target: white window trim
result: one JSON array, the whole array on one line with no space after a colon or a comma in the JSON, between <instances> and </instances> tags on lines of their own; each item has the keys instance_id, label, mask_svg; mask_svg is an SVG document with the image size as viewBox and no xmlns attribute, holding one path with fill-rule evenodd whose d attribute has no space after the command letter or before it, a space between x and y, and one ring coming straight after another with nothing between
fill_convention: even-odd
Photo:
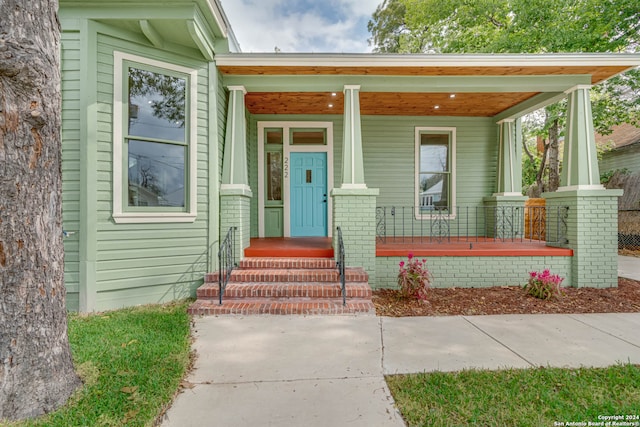
<instances>
[{"instance_id":1,"label":"white window trim","mask_svg":"<svg viewBox=\"0 0 640 427\"><path fill-rule=\"evenodd\" d=\"M333 177L334 172L333 157L333 122L289 121L278 122L274 121L262 121L257 123L258 127L258 223L259 238L265 236L265 220L264 216L265 200L265 188L264 177L265 171L264 160L265 156L264 137L264 131L268 128L283 128L283 162L288 161L292 152L327 152L327 237L332 237L332 198L329 196L334 184ZM290 130L295 128L325 129L327 141L326 145L290 145ZM290 175L284 174L282 191L283 203L283 237L291 237L290 224L291 220L290 211Z\"/></svg>"},{"instance_id":2,"label":"white window trim","mask_svg":"<svg viewBox=\"0 0 640 427\"><path fill-rule=\"evenodd\" d=\"M113 208L112 217L116 223L158 223L181 222L194 222L197 216L197 76L197 70L118 51L114 51L114 73L113 90L114 94L113 107ZM123 61L130 61L142 64L165 69L189 75L189 91L188 152L189 158L188 162L189 172L187 179L188 191L188 204L186 212L162 212L160 207L157 212L129 212L123 211L123 157L124 146L122 121L124 104L123 97Z\"/></svg>"},{"instance_id":3,"label":"white window trim","mask_svg":"<svg viewBox=\"0 0 640 427\"><path fill-rule=\"evenodd\" d=\"M414 169L415 174L414 193L414 199L415 219L431 218L432 214L420 212L420 197L418 189L420 188L420 158L421 134L433 131L442 132L448 132L451 134L450 149L450 181L451 185L450 200L450 204L451 214L445 217L451 219L455 219L456 205L456 127L415 127L415 151L414 156L415 160Z\"/></svg>"}]
</instances>

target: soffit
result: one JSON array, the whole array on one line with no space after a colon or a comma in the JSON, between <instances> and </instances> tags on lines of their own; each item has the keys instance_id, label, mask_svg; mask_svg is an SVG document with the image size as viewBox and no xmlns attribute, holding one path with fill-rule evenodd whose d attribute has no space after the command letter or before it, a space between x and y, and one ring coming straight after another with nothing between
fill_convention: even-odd
<instances>
[{"instance_id":1,"label":"soffit","mask_svg":"<svg viewBox=\"0 0 640 427\"><path fill-rule=\"evenodd\" d=\"M508 93L461 93L452 98L450 94L442 93L403 93L381 92L360 92L360 111L362 115L447 116L491 117L517 104L535 96L536 92ZM342 93L308 92L248 92L245 98L246 107L253 114L343 114L344 99Z\"/></svg>"}]
</instances>

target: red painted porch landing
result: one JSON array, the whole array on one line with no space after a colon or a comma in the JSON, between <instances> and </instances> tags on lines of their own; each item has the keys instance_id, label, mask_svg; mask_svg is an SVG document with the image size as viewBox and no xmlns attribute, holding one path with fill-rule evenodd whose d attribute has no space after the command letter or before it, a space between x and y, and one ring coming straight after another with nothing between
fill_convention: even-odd
<instances>
[{"instance_id":1,"label":"red painted porch landing","mask_svg":"<svg viewBox=\"0 0 640 427\"><path fill-rule=\"evenodd\" d=\"M334 251L332 245L332 239L328 237L294 237L292 238L251 238L249 247L245 249L244 254L247 257L283 257L312 258L334 258Z\"/></svg>"},{"instance_id":2,"label":"red painted porch landing","mask_svg":"<svg viewBox=\"0 0 640 427\"><path fill-rule=\"evenodd\" d=\"M546 246L545 242L531 241L496 241L490 238L478 237L480 238L470 237L452 238L450 242L434 243L425 238L421 241L419 237L412 240L411 237L387 237L385 243L377 242L376 247L376 256L386 257L397 256L404 257L410 252L417 256L426 257L440 257L444 256L455 257L484 257L539 256L573 256L573 249L559 248Z\"/></svg>"},{"instance_id":3,"label":"red painted porch landing","mask_svg":"<svg viewBox=\"0 0 640 427\"><path fill-rule=\"evenodd\" d=\"M459 240L452 238L450 242L435 243L426 238L414 238L412 242L411 237L387 237L385 243L377 242L376 247L376 256L405 256L410 252L417 256L483 257L488 256L573 256L573 249L549 247L543 242L531 241L496 241L490 238L463 237ZM326 237L298 238L251 238L250 247L245 250L245 257L294 257L333 258L332 238Z\"/></svg>"}]
</instances>

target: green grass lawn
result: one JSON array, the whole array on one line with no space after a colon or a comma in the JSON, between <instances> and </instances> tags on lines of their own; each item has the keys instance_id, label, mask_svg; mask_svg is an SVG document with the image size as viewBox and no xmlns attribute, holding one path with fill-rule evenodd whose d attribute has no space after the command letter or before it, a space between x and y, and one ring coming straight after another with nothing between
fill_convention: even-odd
<instances>
[{"instance_id":1,"label":"green grass lawn","mask_svg":"<svg viewBox=\"0 0 640 427\"><path fill-rule=\"evenodd\" d=\"M186 312L187 301L170 304L138 307L85 316L70 314L69 319L69 335L76 369L84 381L84 387L77 392L66 406L47 416L33 421L11 424L18 426L152 426L156 418L172 399L190 362L190 345L189 318Z\"/></svg>"},{"instance_id":2,"label":"green grass lawn","mask_svg":"<svg viewBox=\"0 0 640 427\"><path fill-rule=\"evenodd\" d=\"M602 369L575 369L541 368L534 369L493 371L469 370L452 373L441 372L390 376L386 378L398 408L409 426L555 426L583 422L587 425L605 420L598 417L615 415L630 416L626 422L637 423L628 425L640 425L640 414L640 365L619 365Z\"/></svg>"}]
</instances>

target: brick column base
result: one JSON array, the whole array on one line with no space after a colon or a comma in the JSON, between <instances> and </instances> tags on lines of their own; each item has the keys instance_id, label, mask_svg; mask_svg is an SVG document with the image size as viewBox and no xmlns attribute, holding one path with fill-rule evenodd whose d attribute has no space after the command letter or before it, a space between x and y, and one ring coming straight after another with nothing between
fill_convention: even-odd
<instances>
[{"instance_id":1,"label":"brick column base","mask_svg":"<svg viewBox=\"0 0 640 427\"><path fill-rule=\"evenodd\" d=\"M548 246L570 247L573 251L571 286L576 287L590 287L601 288L617 286L617 232L618 228L617 207L618 198L622 195L622 190L571 190L545 193L541 196L546 199L548 232L556 233L559 225L564 228L563 224L566 219L566 241L548 242ZM553 215L557 216L558 209L565 206L569 207L565 217L559 222Z\"/></svg>"},{"instance_id":2,"label":"brick column base","mask_svg":"<svg viewBox=\"0 0 640 427\"><path fill-rule=\"evenodd\" d=\"M376 272L376 201L380 189L352 189L334 188L331 193L333 200L333 241L334 249L337 249L337 227L341 227L345 251L345 261L348 266L363 267L369 276L369 283L374 285Z\"/></svg>"},{"instance_id":3,"label":"brick column base","mask_svg":"<svg viewBox=\"0 0 640 427\"><path fill-rule=\"evenodd\" d=\"M220 204L220 242L224 239L230 227L236 227L234 239L234 255L237 261L241 260L244 256L244 249L250 245L250 204L252 193L248 187L240 188L223 188L221 189Z\"/></svg>"}]
</instances>

